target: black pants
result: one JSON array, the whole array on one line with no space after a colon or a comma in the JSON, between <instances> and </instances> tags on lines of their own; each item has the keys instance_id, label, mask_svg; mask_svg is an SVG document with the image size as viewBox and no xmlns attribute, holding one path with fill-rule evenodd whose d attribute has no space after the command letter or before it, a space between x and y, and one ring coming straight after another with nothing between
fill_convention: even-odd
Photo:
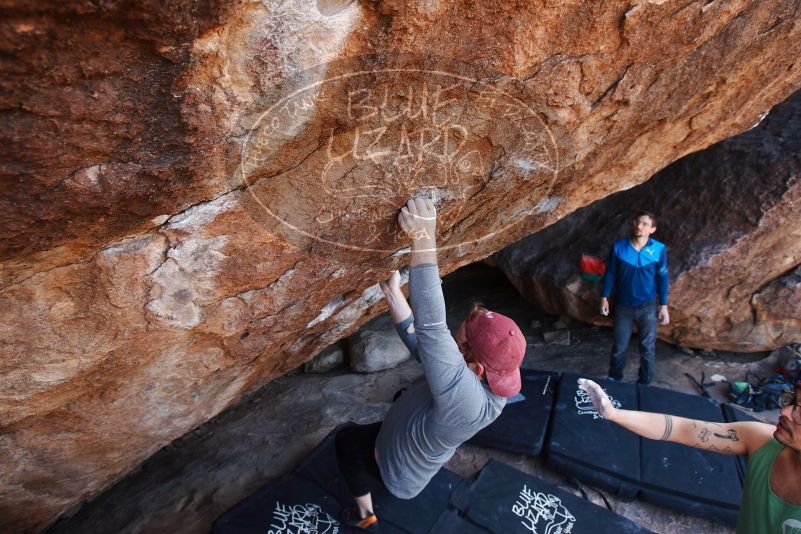
<instances>
[{"instance_id":1,"label":"black pants","mask_svg":"<svg viewBox=\"0 0 801 534\"><path fill-rule=\"evenodd\" d=\"M352 496L357 497L363 496L370 492L371 482L376 480L381 482L380 472L375 457L375 449L376 441L381 425L381 421L367 425L356 425L345 427L335 435L335 444L338 467L346 481Z\"/></svg>"},{"instance_id":2,"label":"black pants","mask_svg":"<svg viewBox=\"0 0 801 534\"><path fill-rule=\"evenodd\" d=\"M637 324L638 329L640 364L638 383L646 385L650 384L654 377L655 346L657 337L657 318L658 314L657 303L653 300L635 308L617 304L614 311L614 343L610 366L609 377L619 381L623 380L623 373L633 324Z\"/></svg>"}]
</instances>

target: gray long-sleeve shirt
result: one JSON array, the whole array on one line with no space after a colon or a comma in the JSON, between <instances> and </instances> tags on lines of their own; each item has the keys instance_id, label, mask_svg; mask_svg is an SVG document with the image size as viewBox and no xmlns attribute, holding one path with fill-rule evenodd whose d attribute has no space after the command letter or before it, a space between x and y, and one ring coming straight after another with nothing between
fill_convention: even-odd
<instances>
[{"instance_id":1,"label":"gray long-sleeve shirt","mask_svg":"<svg viewBox=\"0 0 801 534\"><path fill-rule=\"evenodd\" d=\"M413 313L419 358L424 368L425 382L410 387L392 406L382 424L376 444L379 467L383 481L392 494L400 498L412 498L419 494L444 463L452 457L456 448L497 418L506 402L504 398L494 395L467 366L464 359L446 325L445 305L437 265L429 263L410 267L410 302Z\"/></svg>"}]
</instances>

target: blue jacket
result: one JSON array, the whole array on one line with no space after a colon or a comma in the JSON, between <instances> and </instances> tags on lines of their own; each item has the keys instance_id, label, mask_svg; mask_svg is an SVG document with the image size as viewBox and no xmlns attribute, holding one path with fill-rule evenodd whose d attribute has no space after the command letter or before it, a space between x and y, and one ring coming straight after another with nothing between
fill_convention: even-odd
<instances>
[{"instance_id":1,"label":"blue jacket","mask_svg":"<svg viewBox=\"0 0 801 534\"><path fill-rule=\"evenodd\" d=\"M668 270L666 245L651 238L639 252L631 245L629 238L618 239L613 245L607 261L603 292L603 297L609 297L614 287L616 291L615 299L617 303L631 307L636 307L653 300L658 296L659 304L664 305L668 304Z\"/></svg>"}]
</instances>

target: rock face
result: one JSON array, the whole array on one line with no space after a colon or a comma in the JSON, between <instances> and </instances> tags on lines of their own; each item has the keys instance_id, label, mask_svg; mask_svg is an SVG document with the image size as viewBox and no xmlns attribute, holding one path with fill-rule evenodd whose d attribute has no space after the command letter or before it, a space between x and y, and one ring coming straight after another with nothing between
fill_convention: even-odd
<instances>
[{"instance_id":1,"label":"rock face","mask_svg":"<svg viewBox=\"0 0 801 534\"><path fill-rule=\"evenodd\" d=\"M136 3L67 1L50 6L10 0L0 8L2 170L0 276L0 467L0 531L37 530L111 483L160 448L346 335L384 309L375 283L408 260L392 220L402 200L419 190L435 197L439 207L443 273L486 256L593 201L640 182L679 157L742 131L801 85L801 31L797 0L667 3L565 2L520 6L487 1L356 2L279 0L251 3L214 0Z\"/></svg>"},{"instance_id":2,"label":"rock face","mask_svg":"<svg viewBox=\"0 0 801 534\"><path fill-rule=\"evenodd\" d=\"M495 262L530 301L552 313L567 313L582 320L601 324L609 322L597 313L601 287L580 278L579 263L582 253L596 253L607 257L613 239L627 234L629 221L636 210L645 208L658 214L658 227L655 236L669 246L671 325L659 329L662 338L689 347L743 351L769 350L801 340L801 219L798 215L801 187L801 92L774 108L759 127L676 162L636 188L616 194L581 209L552 226L509 247L495 256Z\"/></svg>"}]
</instances>

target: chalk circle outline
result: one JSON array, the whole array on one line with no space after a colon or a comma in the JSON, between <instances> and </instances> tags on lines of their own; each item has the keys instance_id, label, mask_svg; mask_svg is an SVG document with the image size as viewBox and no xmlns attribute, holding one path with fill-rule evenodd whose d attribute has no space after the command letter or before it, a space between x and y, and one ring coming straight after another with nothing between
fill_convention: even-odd
<instances>
[{"instance_id":1,"label":"chalk circle outline","mask_svg":"<svg viewBox=\"0 0 801 534\"><path fill-rule=\"evenodd\" d=\"M252 183L247 183L248 175L245 166L254 135L272 114L288 102L311 89L359 76L375 76L381 74L422 73L454 79L470 84L470 91L479 84L492 90L494 94L505 97L517 104L528 113L528 117L536 120L547 135L553 155L553 168L549 169L551 177L540 203L547 201L560 172L560 149L553 131L540 117L540 113L523 100L492 84L503 77L513 83L520 81L515 78L501 75L493 76L488 75L477 78L458 73L435 69L399 67L392 67L348 72L309 83L281 97L265 111L261 113L248 130L242 146L241 157L236 174L239 178L238 184L245 184L244 190L267 214L290 230L310 239L336 247L359 252L389 254L402 254L409 253L408 247L385 249L367 247L344 243L318 236L283 219L261 201L257 195L250 192L251 188L261 180L284 174L285 170L271 176L260 178ZM531 207L530 213L478 238L442 245L438 244L437 249L441 251L480 243L506 231L537 211L538 204ZM282 81L277 87L291 82L309 73L328 72L328 66L337 62L336 60L309 68ZM433 56L419 56L425 64L438 60L451 64L459 61ZM374 57L372 56L346 58L350 61ZM421 187L417 190L432 189L429 187Z\"/></svg>"}]
</instances>

